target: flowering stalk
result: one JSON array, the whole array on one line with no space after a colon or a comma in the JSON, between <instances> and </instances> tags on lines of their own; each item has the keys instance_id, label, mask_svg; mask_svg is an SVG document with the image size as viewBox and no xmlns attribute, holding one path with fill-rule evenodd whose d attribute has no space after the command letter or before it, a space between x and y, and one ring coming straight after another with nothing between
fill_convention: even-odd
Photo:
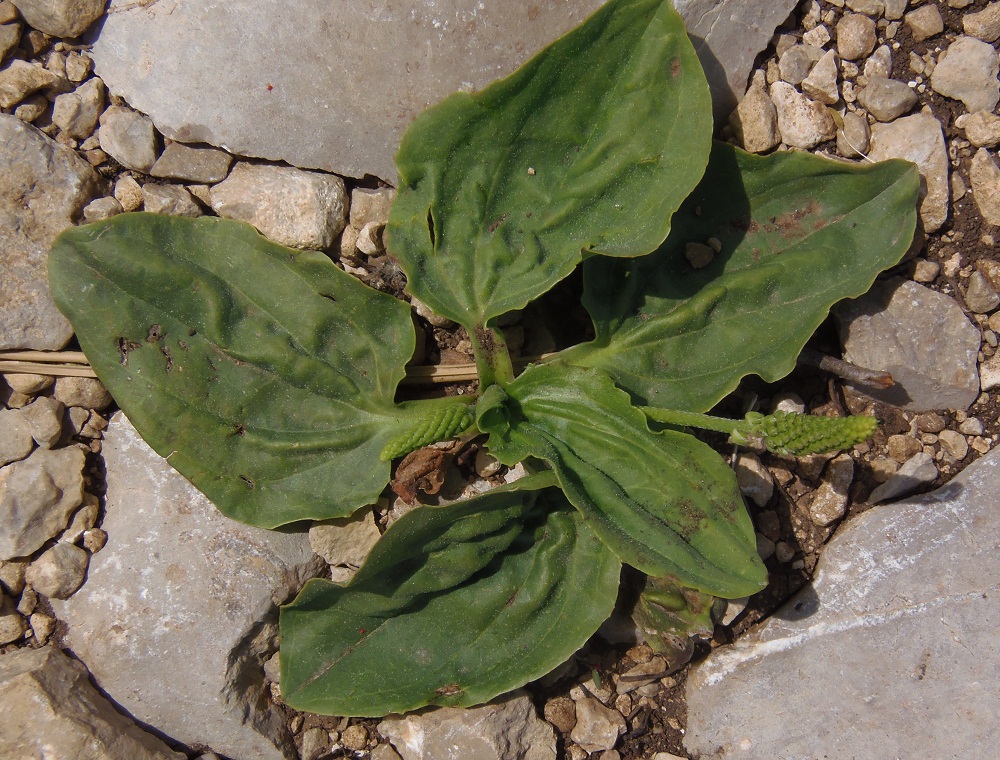
<instances>
[{"instance_id":1,"label":"flowering stalk","mask_svg":"<svg viewBox=\"0 0 1000 760\"><path fill-rule=\"evenodd\" d=\"M676 426L693 427L729 434L732 441L738 445L760 444L775 454L799 456L842 450L867 440L875 432L878 422L874 416L861 415L839 418L779 411L767 416L756 412L749 412L742 421L690 412L643 407L646 416L656 421Z\"/></svg>"}]
</instances>

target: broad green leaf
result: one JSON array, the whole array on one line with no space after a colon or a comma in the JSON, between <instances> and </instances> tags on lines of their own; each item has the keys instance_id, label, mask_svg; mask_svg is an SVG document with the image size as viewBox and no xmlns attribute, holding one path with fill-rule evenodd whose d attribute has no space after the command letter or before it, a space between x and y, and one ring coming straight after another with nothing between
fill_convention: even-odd
<instances>
[{"instance_id":1,"label":"broad green leaf","mask_svg":"<svg viewBox=\"0 0 1000 760\"><path fill-rule=\"evenodd\" d=\"M396 158L400 184L387 229L389 247L409 276L408 289L435 311L470 328L525 305L568 275L584 255L641 256L655 249L669 232L671 215L700 179L710 150L711 108L706 80L680 18L666 0L611 0L586 22L545 49L515 73L475 94L456 93L419 117L407 130Z\"/></svg>"},{"instance_id":2,"label":"broad green leaf","mask_svg":"<svg viewBox=\"0 0 1000 760\"><path fill-rule=\"evenodd\" d=\"M630 405L629 397L602 374L559 365L543 365L530 368L505 390L510 399L496 399L497 409L476 408L480 429L491 434L488 444L492 454L507 465L531 454L549 462L569 501L581 511L586 522L622 561L652 576L669 576L679 584L721 597L734 598L755 593L766 585L766 572L756 552L755 536L732 471L713 449L688 434L672 430L650 432L644 414Z\"/></svg>"},{"instance_id":3,"label":"broad green leaf","mask_svg":"<svg viewBox=\"0 0 1000 760\"><path fill-rule=\"evenodd\" d=\"M309 581L295 600L280 611L282 698L296 709L335 715L377 716L432 705L467 706L483 702L541 676L568 659L611 613L617 594L621 564L589 529L556 489L539 490L553 481L544 473L463 502L443 507L420 507L403 516L389 528L357 575L345 586L319 580Z\"/></svg>"},{"instance_id":4,"label":"broad green leaf","mask_svg":"<svg viewBox=\"0 0 1000 760\"><path fill-rule=\"evenodd\" d=\"M101 379L147 442L232 518L269 528L295 520L343 516L374 500L388 480L390 464L379 462L379 450L436 404L394 407L393 396L415 342L407 304L375 291L338 269L323 253L290 250L266 240L248 225L212 218L194 220L145 214L130 214L64 232L50 254L50 281L58 305L71 321L83 349Z\"/></svg>"},{"instance_id":5,"label":"broad green leaf","mask_svg":"<svg viewBox=\"0 0 1000 760\"><path fill-rule=\"evenodd\" d=\"M867 292L877 274L898 262L910 244L915 229L918 175L912 163L896 160L870 165L852 165L794 152L758 157L717 142L703 181L674 217L671 235L657 252L639 260L619 261L596 258L585 263L585 303L596 325L596 340L567 351L564 361L605 371L640 404L705 412L736 387L741 377L753 373L770 382L790 372L801 349L837 301ZM707 267L694 270L685 257L685 244L719 242L721 250Z\"/></svg>"}]
</instances>

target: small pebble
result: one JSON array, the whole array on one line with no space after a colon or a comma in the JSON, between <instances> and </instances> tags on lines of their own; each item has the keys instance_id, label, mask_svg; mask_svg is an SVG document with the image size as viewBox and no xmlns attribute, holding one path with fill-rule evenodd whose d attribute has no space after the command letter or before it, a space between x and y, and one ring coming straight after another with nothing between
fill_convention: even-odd
<instances>
[{"instance_id":1,"label":"small pebble","mask_svg":"<svg viewBox=\"0 0 1000 760\"><path fill-rule=\"evenodd\" d=\"M28 622L37 643L41 645L46 643L54 631L56 626L56 619L43 613L35 613L30 616Z\"/></svg>"},{"instance_id":2,"label":"small pebble","mask_svg":"<svg viewBox=\"0 0 1000 760\"><path fill-rule=\"evenodd\" d=\"M362 750L367 747L368 737L368 733L365 726L356 724L347 727L340 736L341 741L346 748L354 750Z\"/></svg>"},{"instance_id":3,"label":"small pebble","mask_svg":"<svg viewBox=\"0 0 1000 760\"><path fill-rule=\"evenodd\" d=\"M795 554L794 548L784 541L780 541L775 544L775 551L774 555L778 562L783 563L788 563L794 558Z\"/></svg>"},{"instance_id":4,"label":"small pebble","mask_svg":"<svg viewBox=\"0 0 1000 760\"><path fill-rule=\"evenodd\" d=\"M961 461L968 453L969 445L964 435L956 431L950 430L943 430L938 436L942 450L955 461Z\"/></svg>"},{"instance_id":5,"label":"small pebble","mask_svg":"<svg viewBox=\"0 0 1000 760\"><path fill-rule=\"evenodd\" d=\"M34 589L45 596L58 599L66 599L78 589L84 581L89 560L89 556L85 550L72 544L60 542L46 551L26 569L25 581Z\"/></svg>"},{"instance_id":6,"label":"small pebble","mask_svg":"<svg viewBox=\"0 0 1000 760\"><path fill-rule=\"evenodd\" d=\"M912 276L915 281L921 283L931 283L936 279L941 269L940 264L924 259L915 259L912 264Z\"/></svg>"},{"instance_id":7,"label":"small pebble","mask_svg":"<svg viewBox=\"0 0 1000 760\"><path fill-rule=\"evenodd\" d=\"M330 735L328 731L321 727L313 727L303 733L301 749L300 755L302 760L316 760L329 752L331 746Z\"/></svg>"},{"instance_id":8,"label":"small pebble","mask_svg":"<svg viewBox=\"0 0 1000 760\"><path fill-rule=\"evenodd\" d=\"M959 428L959 432L965 435L979 436L983 434L984 430L982 422L977 417L970 417L960 423Z\"/></svg>"}]
</instances>

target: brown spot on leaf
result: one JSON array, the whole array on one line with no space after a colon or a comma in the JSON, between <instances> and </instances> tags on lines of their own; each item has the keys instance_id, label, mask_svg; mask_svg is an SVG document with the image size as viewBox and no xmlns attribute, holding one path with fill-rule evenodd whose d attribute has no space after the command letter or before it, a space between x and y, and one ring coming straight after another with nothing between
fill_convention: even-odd
<instances>
[{"instance_id":1,"label":"brown spot on leaf","mask_svg":"<svg viewBox=\"0 0 1000 760\"><path fill-rule=\"evenodd\" d=\"M148 329L145 342L154 343L160 340L165 335L160 324L153 324Z\"/></svg>"},{"instance_id":2,"label":"brown spot on leaf","mask_svg":"<svg viewBox=\"0 0 1000 760\"><path fill-rule=\"evenodd\" d=\"M141 344L129 340L122 336L115 339L116 347L120 355L120 362L123 366L127 366L129 353L141 347Z\"/></svg>"},{"instance_id":3,"label":"brown spot on leaf","mask_svg":"<svg viewBox=\"0 0 1000 760\"><path fill-rule=\"evenodd\" d=\"M503 221L510 215L505 212L495 221L489 225L488 230L491 233L495 232L495 231Z\"/></svg>"},{"instance_id":4,"label":"brown spot on leaf","mask_svg":"<svg viewBox=\"0 0 1000 760\"><path fill-rule=\"evenodd\" d=\"M676 79L679 75L681 71L681 63L679 58L674 58L671 64L671 78Z\"/></svg>"},{"instance_id":5,"label":"brown spot on leaf","mask_svg":"<svg viewBox=\"0 0 1000 760\"><path fill-rule=\"evenodd\" d=\"M455 683L450 683L438 688L436 691L438 695L450 697L460 695L463 691L459 684Z\"/></svg>"}]
</instances>

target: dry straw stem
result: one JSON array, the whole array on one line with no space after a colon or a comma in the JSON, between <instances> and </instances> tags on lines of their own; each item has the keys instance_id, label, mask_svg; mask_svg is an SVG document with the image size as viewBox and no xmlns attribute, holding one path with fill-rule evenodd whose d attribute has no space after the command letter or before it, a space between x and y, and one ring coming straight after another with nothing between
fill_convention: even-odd
<instances>
[{"instance_id":1,"label":"dry straw stem","mask_svg":"<svg viewBox=\"0 0 1000 760\"><path fill-rule=\"evenodd\" d=\"M0 372L60 376L87 377L97 377L82 352L72 351L9 351L0 353ZM404 383L411 385L457 383L477 380L476 364L472 363L443 365L423 365L407 366ZM538 361L552 355L545 354L536 356L523 357L515 361L520 367Z\"/></svg>"},{"instance_id":2,"label":"dry straw stem","mask_svg":"<svg viewBox=\"0 0 1000 760\"><path fill-rule=\"evenodd\" d=\"M60 377L97 377L81 351L7 351L0 353L0 372L10 374L29 374L48 375Z\"/></svg>"}]
</instances>

